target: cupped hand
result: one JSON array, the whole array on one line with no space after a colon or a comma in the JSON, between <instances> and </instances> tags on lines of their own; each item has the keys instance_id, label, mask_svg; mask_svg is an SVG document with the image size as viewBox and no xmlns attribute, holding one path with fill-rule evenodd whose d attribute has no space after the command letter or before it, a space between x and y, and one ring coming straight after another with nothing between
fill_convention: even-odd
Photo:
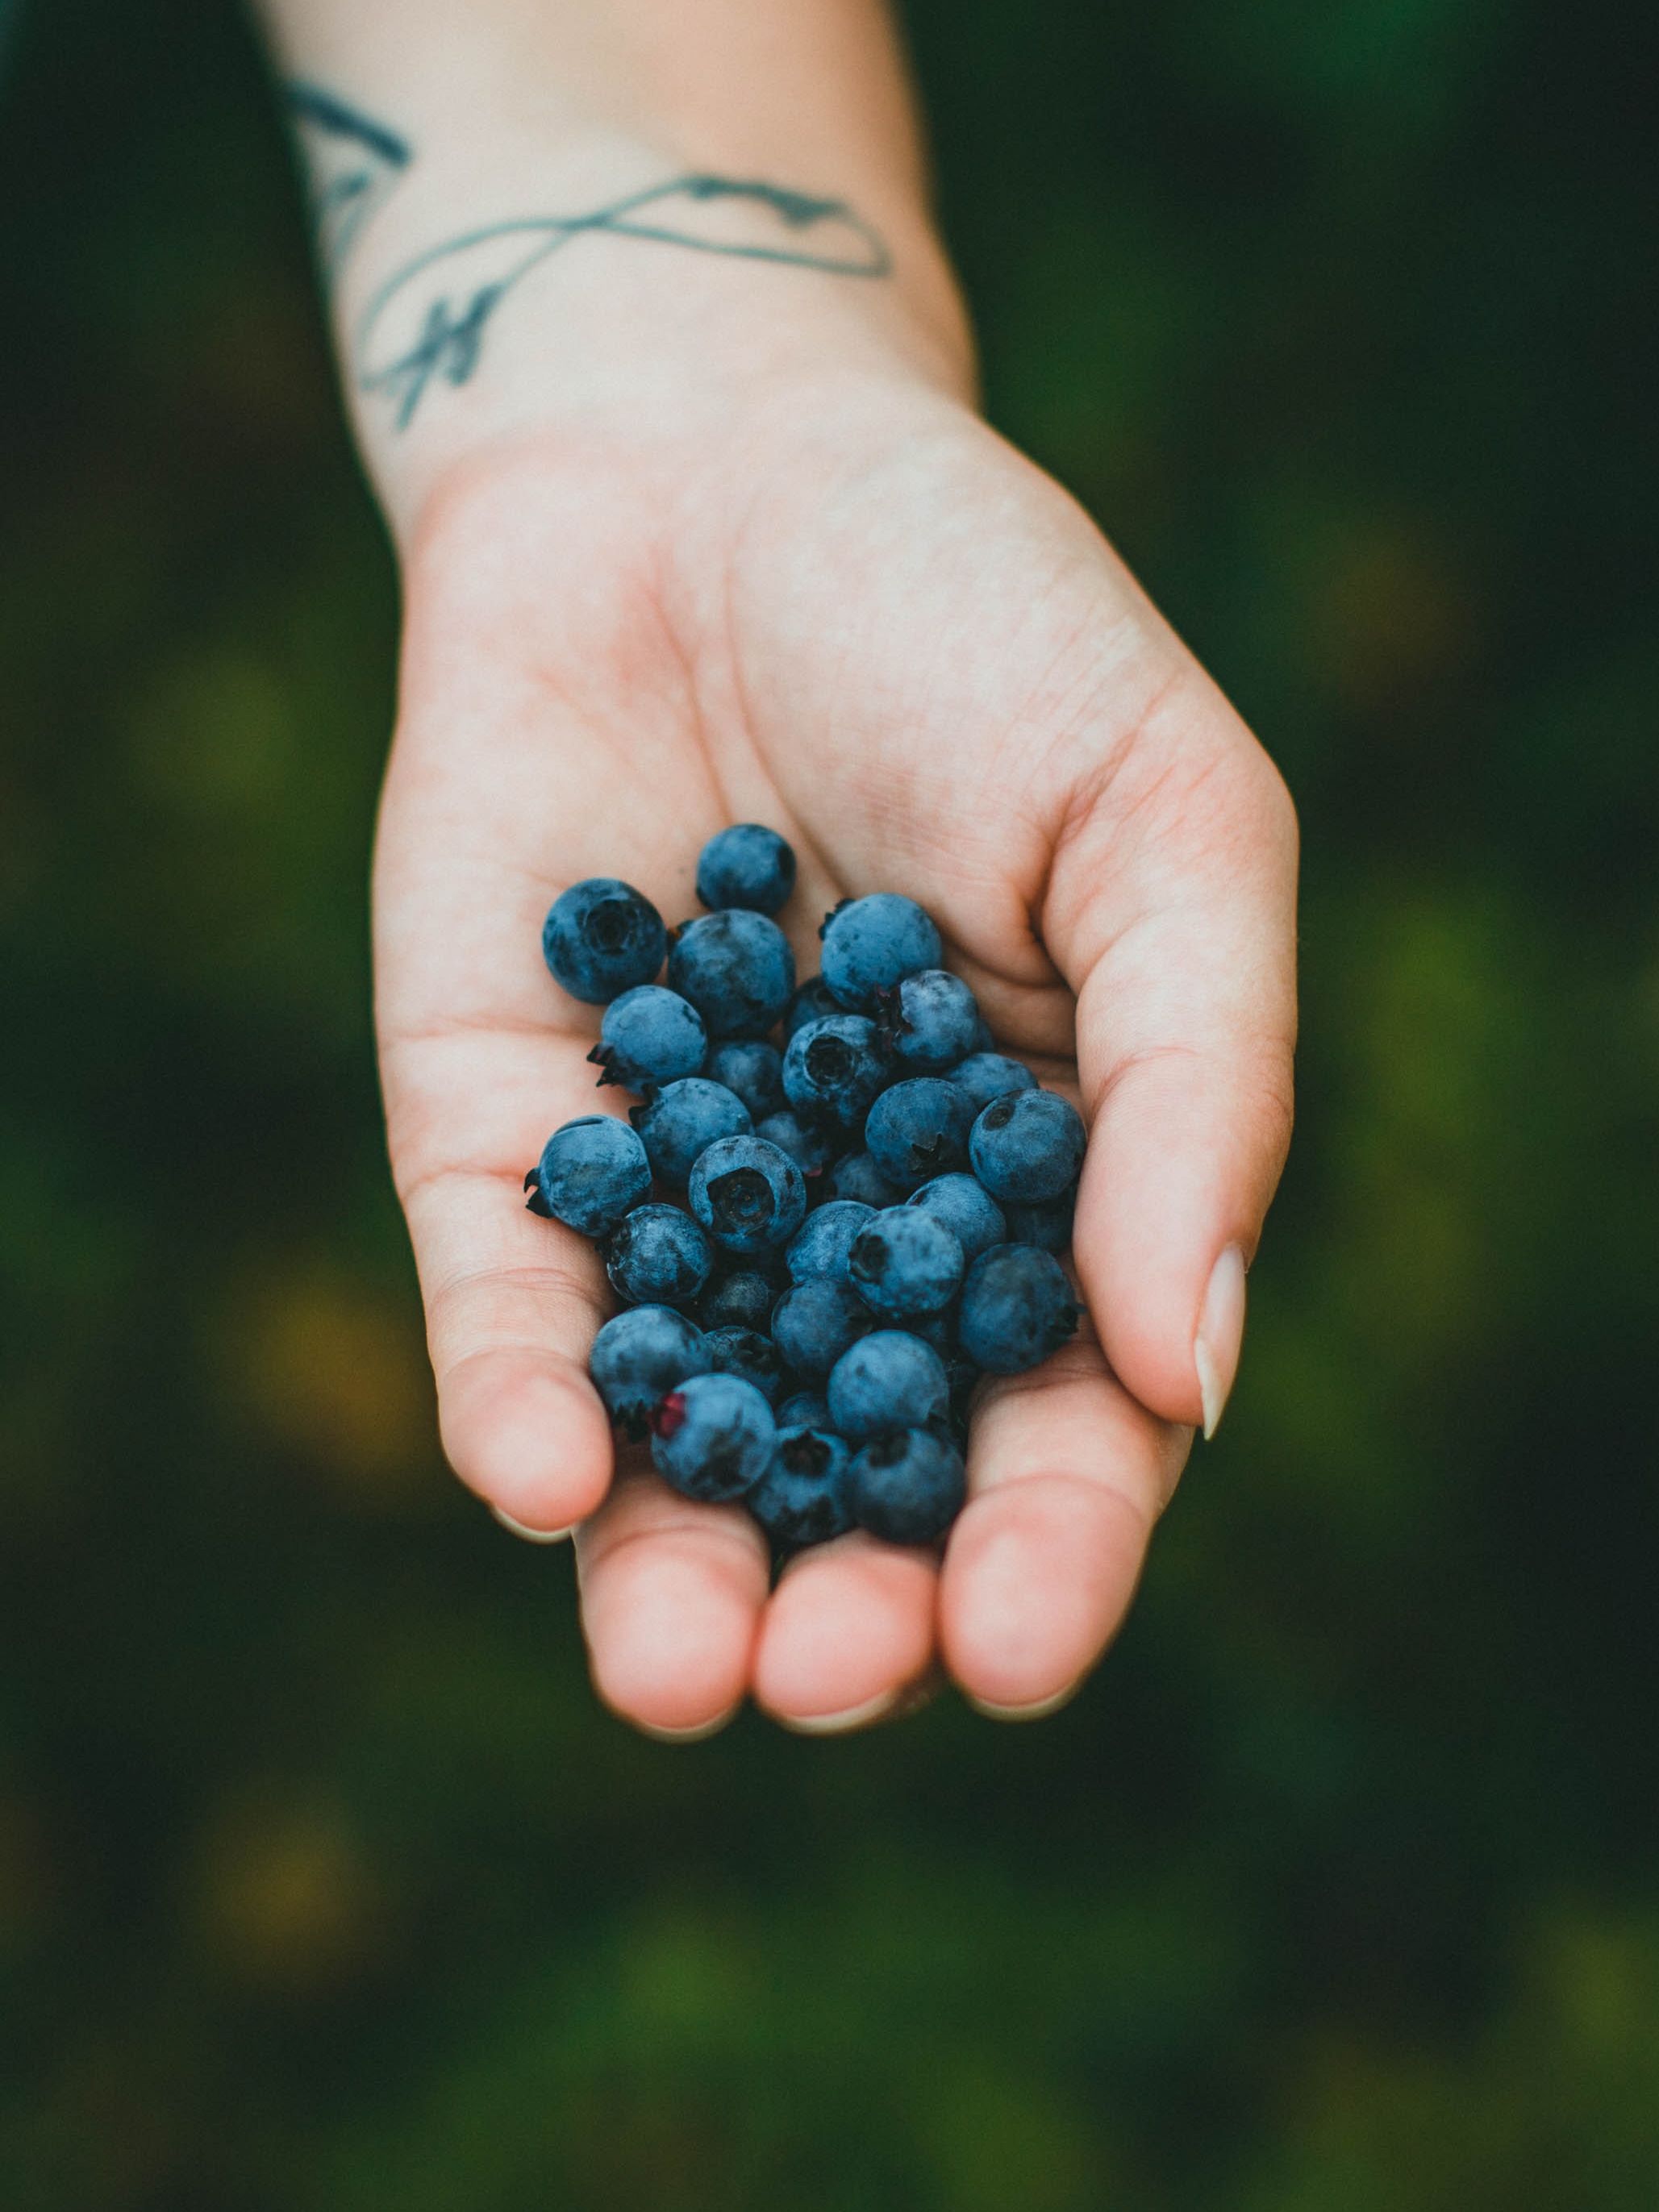
<instances>
[{"instance_id":1,"label":"cupped hand","mask_svg":"<svg viewBox=\"0 0 1659 2212\"><path fill-rule=\"evenodd\" d=\"M999 1711L1044 1710L1085 1675L1118 1625L1196 1426L1218 1419L1239 1352L1245 1277L1289 1139L1293 1029L1294 812L1267 757L1073 502L963 407L928 392L872 380L791 392L718 438L520 440L457 472L429 500L407 550L403 691L376 860L377 1003L392 1155L421 1271L446 1449L460 1477L501 1516L531 1531L575 1530L585 1627L597 1689L618 1713L656 1733L703 1733L751 1696L777 1718L805 1729L876 1717L943 1665L973 1700ZM599 1257L576 1234L526 1212L520 1183L552 1128L578 1113L626 1108L586 1063L599 1015L561 993L541 962L539 926L553 897L585 875L623 876L676 921L693 915L696 854L719 826L754 818L781 830L799 854L800 884L787 915L803 975L815 971L817 921L840 896L896 888L928 907L1002 1042L1080 1099L1091 1128L1073 1245L1092 1326L1036 1373L983 1387L969 1458L969 1498L941 1558L853 1534L799 1557L771 1587L765 1540L741 1509L687 1503L614 1441L584 1363L609 1297Z\"/></svg>"}]
</instances>

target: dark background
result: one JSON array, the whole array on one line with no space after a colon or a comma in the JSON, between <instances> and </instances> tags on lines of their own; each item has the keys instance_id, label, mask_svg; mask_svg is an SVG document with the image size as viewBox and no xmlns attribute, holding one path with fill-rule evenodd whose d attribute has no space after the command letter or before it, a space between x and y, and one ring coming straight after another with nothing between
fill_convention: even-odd
<instances>
[{"instance_id":1,"label":"dark background","mask_svg":"<svg viewBox=\"0 0 1659 2212\"><path fill-rule=\"evenodd\" d=\"M893 2212L1328 2212L1646 2207L1659 2200L1659 1920L1654 1750L1659 1023L1651 276L1651 35L1623 5L1090 0L918 0L911 13L951 229L979 311L995 417L1085 496L1275 751L1301 804L1308 845L1303 1132L1257 1275L1237 1401L1163 1529L1133 1621L1086 1695L1049 1725L999 1730L951 1702L866 1740L803 1744L750 1717L698 1752L651 1747L594 1709L563 1556L510 1544L439 1467L410 1270L383 1165L369 1042L363 878L396 630L391 564L338 426L288 161L245 22L215 0L63 0L25 15L0 93L0 1357L3 1360L0 2159L6 2203L64 2212L511 2212L548 2204Z\"/></svg>"}]
</instances>

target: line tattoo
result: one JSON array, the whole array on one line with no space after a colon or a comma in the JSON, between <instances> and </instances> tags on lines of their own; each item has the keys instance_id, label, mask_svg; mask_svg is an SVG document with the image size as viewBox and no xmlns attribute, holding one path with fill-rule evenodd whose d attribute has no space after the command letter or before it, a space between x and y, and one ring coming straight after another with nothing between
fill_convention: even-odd
<instances>
[{"instance_id":1,"label":"line tattoo","mask_svg":"<svg viewBox=\"0 0 1659 2212\"><path fill-rule=\"evenodd\" d=\"M459 387L475 374L489 323L511 293L550 257L580 237L599 235L842 276L879 279L891 272L891 258L879 234L847 204L763 181L692 173L638 189L585 214L516 218L466 231L405 261L372 293L358 320L350 349L358 388L391 401L398 430L408 426L435 376ZM304 82L286 87L289 107L309 165L320 258L332 277L362 229L415 159L406 138L334 94Z\"/></svg>"},{"instance_id":2,"label":"line tattoo","mask_svg":"<svg viewBox=\"0 0 1659 2212\"><path fill-rule=\"evenodd\" d=\"M296 80L284 88L289 114L306 155L319 256L330 277L339 267L361 228L410 163L413 150L401 136L323 88Z\"/></svg>"},{"instance_id":3,"label":"line tattoo","mask_svg":"<svg viewBox=\"0 0 1659 2212\"><path fill-rule=\"evenodd\" d=\"M891 259L880 235L844 202L806 195L763 181L693 173L641 189L586 214L508 220L468 232L421 253L398 269L371 296L357 325L354 349L359 388L390 398L399 430L411 420L434 377L441 375L454 387L466 383L477 369L486 328L509 294L547 259L580 237L599 234L843 276L872 278L890 273ZM699 215L719 204L762 214L754 235L733 240L696 227Z\"/></svg>"}]
</instances>

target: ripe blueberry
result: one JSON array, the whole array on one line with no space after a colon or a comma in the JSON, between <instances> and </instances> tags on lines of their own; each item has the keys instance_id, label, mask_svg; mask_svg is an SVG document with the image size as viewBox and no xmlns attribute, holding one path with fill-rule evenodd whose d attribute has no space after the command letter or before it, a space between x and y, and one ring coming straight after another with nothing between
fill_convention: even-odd
<instances>
[{"instance_id":1,"label":"ripe blueberry","mask_svg":"<svg viewBox=\"0 0 1659 2212\"><path fill-rule=\"evenodd\" d=\"M714 1248L706 1231L680 1208L660 1203L640 1206L627 1214L606 1243L604 1257L609 1279L618 1296L631 1304L683 1305L696 1298L708 1280L715 1262Z\"/></svg>"},{"instance_id":2,"label":"ripe blueberry","mask_svg":"<svg viewBox=\"0 0 1659 2212\"><path fill-rule=\"evenodd\" d=\"M744 1499L750 1511L778 1545L796 1547L823 1542L850 1529L854 1524L848 1492L852 1453L844 1440L817 1425L780 1423L771 1463Z\"/></svg>"},{"instance_id":3,"label":"ripe blueberry","mask_svg":"<svg viewBox=\"0 0 1659 2212\"><path fill-rule=\"evenodd\" d=\"M719 832L705 844L699 857L696 882L697 897L709 908L747 908L771 916L781 909L793 892L796 877L796 856L787 841L775 830L756 823L739 823Z\"/></svg>"},{"instance_id":4,"label":"ripe blueberry","mask_svg":"<svg viewBox=\"0 0 1659 2212\"><path fill-rule=\"evenodd\" d=\"M802 1118L852 1133L860 1127L869 1107L890 1078L890 1065L879 1043L874 1023L864 1016L841 1014L804 1024L790 1037L783 1060L782 1082L789 1103Z\"/></svg>"},{"instance_id":5,"label":"ripe blueberry","mask_svg":"<svg viewBox=\"0 0 1659 2212\"><path fill-rule=\"evenodd\" d=\"M1071 1285L1059 1261L1050 1254L1030 1245L1003 1244L986 1251L970 1266L964 1283L957 1319L961 1349L981 1368L994 1374L1011 1374L1031 1369L1066 1341L1076 1330L1079 1313Z\"/></svg>"},{"instance_id":6,"label":"ripe blueberry","mask_svg":"<svg viewBox=\"0 0 1659 2212\"><path fill-rule=\"evenodd\" d=\"M744 908L731 908L696 919L678 931L668 955L669 985L699 1009L711 1038L761 1038L779 1020L789 1002L795 985L794 958L787 939L777 925L763 915Z\"/></svg>"},{"instance_id":7,"label":"ripe blueberry","mask_svg":"<svg viewBox=\"0 0 1659 2212\"><path fill-rule=\"evenodd\" d=\"M1036 1089L1006 1094L985 1107L973 1123L969 1148L975 1173L994 1197L1002 1201L1030 1206L1056 1200L1078 1178L1087 1140L1082 1120L1070 1103L1055 1092Z\"/></svg>"},{"instance_id":8,"label":"ripe blueberry","mask_svg":"<svg viewBox=\"0 0 1659 2212\"><path fill-rule=\"evenodd\" d=\"M623 1429L638 1435L657 1401L684 1382L708 1370L709 1363L703 1333L680 1314L663 1306L636 1306L606 1322L598 1333L590 1356L590 1375L612 1417Z\"/></svg>"},{"instance_id":9,"label":"ripe blueberry","mask_svg":"<svg viewBox=\"0 0 1659 2212\"><path fill-rule=\"evenodd\" d=\"M945 1370L939 1354L914 1334L885 1328L861 1338L842 1356L830 1375L826 1395L836 1431L855 1442L890 1431L921 1426L945 1411L950 1395Z\"/></svg>"},{"instance_id":10,"label":"ripe blueberry","mask_svg":"<svg viewBox=\"0 0 1659 2212\"><path fill-rule=\"evenodd\" d=\"M544 957L555 979L573 996L588 1004L602 1004L632 988L652 981L662 966L667 936L659 911L643 895L619 879L596 878L577 883L561 895L549 911L543 930Z\"/></svg>"},{"instance_id":11,"label":"ripe blueberry","mask_svg":"<svg viewBox=\"0 0 1659 2212\"><path fill-rule=\"evenodd\" d=\"M652 1460L665 1480L685 1497L718 1503L740 1496L759 1480L769 1464L775 1439L775 1425L765 1396L750 1382L731 1373L704 1373L693 1376L663 1398L652 1414Z\"/></svg>"},{"instance_id":12,"label":"ripe blueberry","mask_svg":"<svg viewBox=\"0 0 1659 2212\"><path fill-rule=\"evenodd\" d=\"M906 1545L927 1543L943 1534L959 1511L966 1492L963 1459L955 1445L930 1429L913 1428L871 1439L854 1456L850 1478L852 1510L859 1525L887 1541Z\"/></svg>"},{"instance_id":13,"label":"ripe blueberry","mask_svg":"<svg viewBox=\"0 0 1659 2212\"><path fill-rule=\"evenodd\" d=\"M819 1279L793 1285L779 1300L770 1318L773 1334L781 1354L799 1374L811 1381L823 1381L846 1351L872 1328L872 1313L849 1284Z\"/></svg>"},{"instance_id":14,"label":"ripe blueberry","mask_svg":"<svg viewBox=\"0 0 1659 2212\"><path fill-rule=\"evenodd\" d=\"M775 1145L750 1135L738 1135L712 1144L698 1158L690 1177L689 1199L692 1212L725 1250L748 1255L786 1244L800 1224L807 1208L805 1182L797 1164Z\"/></svg>"},{"instance_id":15,"label":"ripe blueberry","mask_svg":"<svg viewBox=\"0 0 1659 2212\"><path fill-rule=\"evenodd\" d=\"M649 983L625 992L608 1006L602 1020L599 1042L586 1054L589 1061L600 1066L599 1085L617 1084L637 1091L696 1075L702 1068L708 1045L705 1026L696 1010L676 993Z\"/></svg>"},{"instance_id":16,"label":"ripe blueberry","mask_svg":"<svg viewBox=\"0 0 1659 2212\"><path fill-rule=\"evenodd\" d=\"M961 1088L939 1077L921 1077L902 1081L882 1093L872 1106L865 1127L866 1145L880 1173L907 1193L942 1174L961 1170L967 1163L969 1132L973 1123L972 1104Z\"/></svg>"},{"instance_id":17,"label":"ripe blueberry","mask_svg":"<svg viewBox=\"0 0 1659 2212\"><path fill-rule=\"evenodd\" d=\"M877 1022L883 1042L893 1054L905 1074L940 1073L951 1069L972 1050L978 1030L979 1011L971 989L958 976L941 969L926 969L904 977L891 991L879 994Z\"/></svg>"},{"instance_id":18,"label":"ripe blueberry","mask_svg":"<svg viewBox=\"0 0 1659 2212\"><path fill-rule=\"evenodd\" d=\"M536 1169L526 1179L526 1188L535 1188L529 1206L592 1238L605 1236L650 1194L651 1170L645 1145L629 1125L610 1116L595 1115L568 1121L547 1140Z\"/></svg>"},{"instance_id":19,"label":"ripe blueberry","mask_svg":"<svg viewBox=\"0 0 1659 2212\"><path fill-rule=\"evenodd\" d=\"M907 974L939 966L943 947L938 928L923 908L913 900L898 894L880 892L842 902L827 917L819 932L823 941L822 968L825 982L842 1007L864 1012L874 1006L878 992L896 987Z\"/></svg>"},{"instance_id":20,"label":"ripe blueberry","mask_svg":"<svg viewBox=\"0 0 1659 2212\"><path fill-rule=\"evenodd\" d=\"M848 1273L853 1286L870 1310L888 1321L903 1322L914 1316L936 1315L949 1304L962 1284L965 1264L962 1243L943 1220L932 1212L904 1205L878 1212L856 1235L849 1252Z\"/></svg>"}]
</instances>

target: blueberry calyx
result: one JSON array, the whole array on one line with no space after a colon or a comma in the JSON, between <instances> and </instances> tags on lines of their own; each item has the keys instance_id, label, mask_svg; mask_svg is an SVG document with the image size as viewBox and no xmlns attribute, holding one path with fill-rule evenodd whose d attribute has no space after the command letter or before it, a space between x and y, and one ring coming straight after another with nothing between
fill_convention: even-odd
<instances>
[{"instance_id":1,"label":"blueberry calyx","mask_svg":"<svg viewBox=\"0 0 1659 2212\"><path fill-rule=\"evenodd\" d=\"M850 896L840 899L825 915L818 928L817 935L821 941L824 939L833 921L843 909L854 902Z\"/></svg>"},{"instance_id":2,"label":"blueberry calyx","mask_svg":"<svg viewBox=\"0 0 1659 2212\"><path fill-rule=\"evenodd\" d=\"M835 1455L833 1447L824 1437L807 1429L798 1434L783 1437L778 1449L778 1458L782 1466L792 1474L821 1477L829 1470Z\"/></svg>"},{"instance_id":3,"label":"blueberry calyx","mask_svg":"<svg viewBox=\"0 0 1659 2212\"><path fill-rule=\"evenodd\" d=\"M773 1195L766 1176L755 1168L738 1168L714 1179L708 1186L708 1198L717 1228L723 1232L740 1231L766 1219L772 1211Z\"/></svg>"}]
</instances>

